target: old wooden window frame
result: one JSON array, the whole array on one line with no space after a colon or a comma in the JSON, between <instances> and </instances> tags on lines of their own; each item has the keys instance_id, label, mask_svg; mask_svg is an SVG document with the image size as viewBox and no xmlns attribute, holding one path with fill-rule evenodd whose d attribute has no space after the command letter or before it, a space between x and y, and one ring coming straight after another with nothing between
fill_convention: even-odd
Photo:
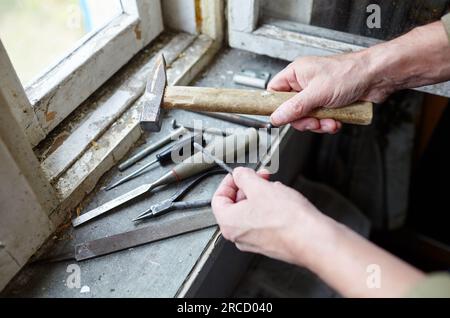
<instances>
[{"instance_id":1,"label":"old wooden window frame","mask_svg":"<svg viewBox=\"0 0 450 318\"><path fill-rule=\"evenodd\" d=\"M49 132L53 129L126 63L140 50L163 31L163 26L160 0L120 0L124 11L100 30L84 39L64 58L49 69L24 89L18 80L11 84L19 98L26 117L17 111L16 116L21 124L31 144L35 145L45 138Z\"/></svg>"},{"instance_id":2,"label":"old wooden window frame","mask_svg":"<svg viewBox=\"0 0 450 318\"><path fill-rule=\"evenodd\" d=\"M87 59L91 64L82 64L80 70L72 68L64 70L67 76L59 85L51 86L54 95L48 97L48 105L56 105L57 98L62 102L67 102L60 93L65 89L88 89L90 97L85 101L86 97L74 99L73 108L87 106L89 112L69 133L50 155L40 160L33 152L33 147L48 136L54 123L44 129L41 124L43 117L36 112L19 80L5 49L0 41L0 77L2 81L0 92L3 112L2 122L11 123L0 129L0 154L12 159L11 163L17 165L18 177L25 176L19 191L26 190L30 195L30 207L37 207L17 214L13 224L2 224L9 229L0 236L0 269L2 273L0 281L0 291L56 228L68 220L70 215L87 194L93 190L99 179L123 157L140 137L142 132L139 126L140 107L147 77L157 54L164 53L168 62L168 85L187 85L212 59L223 43L224 0L191 0L190 16L195 19L195 35L182 32L192 32L192 27L173 35L170 41L162 47L156 46L149 49L153 52L147 61L137 69L118 73L112 72L101 81L96 82L99 86L105 83L100 89L93 89L90 82L88 87L76 80L90 74L88 65L97 69L107 67L98 60ZM143 32L146 22L137 18L137 14L144 11L153 3L161 11L160 0L123 0L130 13L113 21L113 32L117 37L105 44L107 48L124 49L123 45L130 44L137 53L162 31L155 29L150 33ZM20 232L29 221L40 218L40 223L34 222L33 231L29 235L34 244L29 244L10 233ZM172 6L186 5L186 0L170 0ZM115 65L116 70L123 66L126 70L130 56L126 60L123 56L123 63ZM170 19L186 19L185 15L178 15ZM107 29L103 29L89 40L96 38ZM104 47L99 56L107 57ZM183 25L170 20L169 25ZM67 108L67 116L74 109ZM60 124L63 118L55 117ZM147 21L151 24L159 21ZM69 116L68 121L74 119Z\"/></svg>"},{"instance_id":3,"label":"old wooden window frame","mask_svg":"<svg viewBox=\"0 0 450 318\"><path fill-rule=\"evenodd\" d=\"M228 0L228 33L229 43L231 47L286 60L291 61L300 56L315 55L321 56L347 52L357 51L381 42L375 39L357 35L290 21L261 17L261 0ZM450 98L450 82L437 84L414 89L416 90Z\"/></svg>"}]
</instances>

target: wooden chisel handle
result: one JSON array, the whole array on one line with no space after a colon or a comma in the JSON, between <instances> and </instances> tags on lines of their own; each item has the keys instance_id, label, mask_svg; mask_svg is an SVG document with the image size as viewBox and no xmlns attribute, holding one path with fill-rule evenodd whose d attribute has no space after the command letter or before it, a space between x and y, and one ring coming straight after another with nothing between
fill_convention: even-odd
<instances>
[{"instance_id":1,"label":"wooden chisel handle","mask_svg":"<svg viewBox=\"0 0 450 318\"><path fill-rule=\"evenodd\" d=\"M198 87L176 86L168 86L165 91L163 108L170 109L182 109L196 111L235 113L257 115L271 115L281 104L295 95L297 93L285 92L273 92L250 90ZM373 112L373 105L369 102L358 102L347 106L336 108L321 108L316 110L308 115L320 119L331 118L349 124L368 125L372 122Z\"/></svg>"}]
</instances>

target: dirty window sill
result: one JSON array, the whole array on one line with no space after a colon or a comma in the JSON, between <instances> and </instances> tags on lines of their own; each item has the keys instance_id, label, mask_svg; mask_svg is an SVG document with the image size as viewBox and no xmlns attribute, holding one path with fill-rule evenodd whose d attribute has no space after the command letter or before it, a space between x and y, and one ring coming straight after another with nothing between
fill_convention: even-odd
<instances>
[{"instance_id":1,"label":"dirty window sill","mask_svg":"<svg viewBox=\"0 0 450 318\"><path fill-rule=\"evenodd\" d=\"M60 201L60 206L50 214L50 218L57 224L61 224L70 218L68 211L74 211L85 195L93 190L101 176L117 163L130 150L142 134L138 124L139 120L140 100L145 88L146 78L150 71L155 57L160 53L164 53L168 64L168 85L180 85L189 83L192 79L212 58L217 51L217 47L213 40L207 36L165 32L136 56L55 129L48 137L35 148L35 152L41 162L42 169L56 190Z\"/></svg>"},{"instance_id":2,"label":"dirty window sill","mask_svg":"<svg viewBox=\"0 0 450 318\"><path fill-rule=\"evenodd\" d=\"M217 227L150 244L79 263L81 270L82 286L86 285L90 287L89 294L80 294L80 290L66 288L61 282L67 278L66 267L74 261L63 262L49 266L31 266L23 270L27 276L15 280L8 290L11 295L49 297L56 295L67 297L179 297L192 295L200 283L210 284L206 276L221 252L221 241ZM52 251L56 251L56 245L82 242L129 230L136 226L128 221L148 205L166 198L172 194L176 186L154 192L149 196L136 201L131 205L74 231L69 226L54 234L49 243ZM233 73L239 71L242 65L250 65L269 68L275 73L285 66L284 62L236 50L225 50L192 85L228 87L234 85L232 81ZM166 171L167 167L155 167L139 178L111 191L98 191L98 187L89 196L83 199L83 210L86 211L103 203L144 183L150 182ZM194 113L181 110L174 110L167 113L160 133L145 135L140 140L145 140L146 144L164 135L170 128L168 124L173 117L184 124L191 124L194 119L204 120L206 126L228 129L233 124ZM186 201L211 196L222 176L215 176L187 194ZM124 176L114 168L109 171L99 182L99 186L108 184ZM174 218L183 217L183 213L191 212L180 212L168 214L165 218ZM133 154L146 145L134 144ZM149 161L153 158L147 157L142 164ZM171 69L177 67L173 62Z\"/></svg>"}]
</instances>

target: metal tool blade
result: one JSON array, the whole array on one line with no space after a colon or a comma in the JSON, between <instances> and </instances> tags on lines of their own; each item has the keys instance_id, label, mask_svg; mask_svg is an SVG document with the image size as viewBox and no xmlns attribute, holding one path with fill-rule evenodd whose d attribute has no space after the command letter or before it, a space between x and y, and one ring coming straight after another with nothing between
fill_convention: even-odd
<instances>
[{"instance_id":1,"label":"metal tool blade","mask_svg":"<svg viewBox=\"0 0 450 318\"><path fill-rule=\"evenodd\" d=\"M127 232L114 235L76 245L75 250L75 260L80 261L89 259L149 243L210 227L216 225L217 223L211 211L207 211L190 215L186 217L168 220L160 222L138 229Z\"/></svg>"},{"instance_id":2,"label":"metal tool blade","mask_svg":"<svg viewBox=\"0 0 450 318\"><path fill-rule=\"evenodd\" d=\"M217 158L211 154L205 149L200 145L198 143L194 143L194 148L202 152L206 158L207 157L210 160L212 160L219 166L226 171L231 174L233 174L233 169L218 158Z\"/></svg>"},{"instance_id":3,"label":"metal tool blade","mask_svg":"<svg viewBox=\"0 0 450 318\"><path fill-rule=\"evenodd\" d=\"M132 173L126 176L114 183L110 185L105 188L105 191L109 191L128 181L133 179L144 173L144 171L159 161L158 159L155 159L147 163Z\"/></svg>"},{"instance_id":4,"label":"metal tool blade","mask_svg":"<svg viewBox=\"0 0 450 318\"><path fill-rule=\"evenodd\" d=\"M161 127L161 118L160 113L166 86L167 84L166 69L166 63L163 54L160 54L156 60L154 68L150 74L144 96L144 103L140 123L142 128L146 131L159 131Z\"/></svg>"},{"instance_id":5,"label":"metal tool blade","mask_svg":"<svg viewBox=\"0 0 450 318\"><path fill-rule=\"evenodd\" d=\"M143 194L151 190L154 184L145 184L134 189L92 210L87 212L72 220L73 227L76 227L115 208Z\"/></svg>"}]
</instances>

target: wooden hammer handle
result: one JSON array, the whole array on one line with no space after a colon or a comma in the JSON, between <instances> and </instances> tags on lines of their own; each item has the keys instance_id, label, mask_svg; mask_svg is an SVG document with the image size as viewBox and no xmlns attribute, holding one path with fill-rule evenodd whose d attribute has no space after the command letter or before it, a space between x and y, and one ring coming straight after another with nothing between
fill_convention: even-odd
<instances>
[{"instance_id":1,"label":"wooden hammer handle","mask_svg":"<svg viewBox=\"0 0 450 318\"><path fill-rule=\"evenodd\" d=\"M197 111L220 112L259 115L271 115L281 104L295 95L297 93L285 92L272 92L249 90L197 87L175 86L167 86L165 93L163 107L167 109L181 109ZM369 102L358 102L347 106L338 108L319 108L308 115L320 119L331 118L349 124L368 125L372 122L373 112L373 105Z\"/></svg>"}]
</instances>

